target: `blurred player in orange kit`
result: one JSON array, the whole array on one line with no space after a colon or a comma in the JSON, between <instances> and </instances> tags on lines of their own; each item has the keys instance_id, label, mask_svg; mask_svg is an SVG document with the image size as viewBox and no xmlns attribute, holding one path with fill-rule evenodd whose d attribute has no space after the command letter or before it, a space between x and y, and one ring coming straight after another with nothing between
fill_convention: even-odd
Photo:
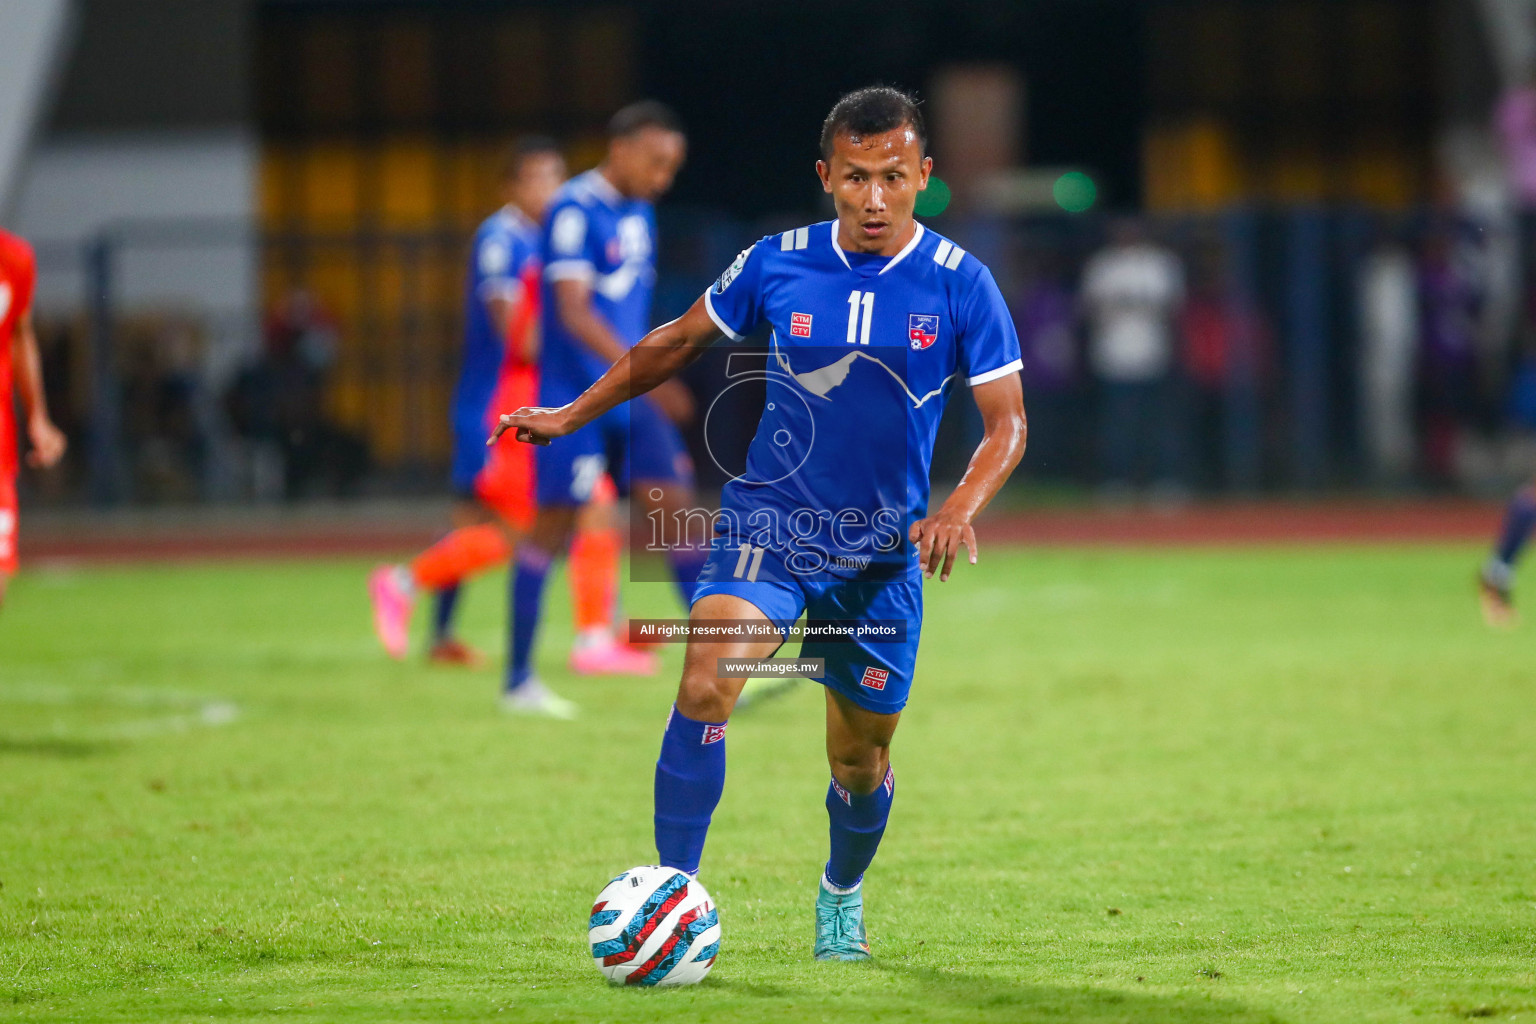
<instances>
[{"instance_id":1,"label":"blurred player in orange kit","mask_svg":"<svg viewBox=\"0 0 1536 1024\"><path fill-rule=\"evenodd\" d=\"M36 275L35 259L31 247L19 237L0 229L0 401L5 405L0 410L0 603L4 599L7 582L17 569L17 502L16 477L19 467L19 440L11 407L13 391L20 399L26 436L31 447L26 463L42 469L56 464L67 449L66 438L49 417L31 307Z\"/></svg>"},{"instance_id":2,"label":"blurred player in orange kit","mask_svg":"<svg viewBox=\"0 0 1536 1024\"><path fill-rule=\"evenodd\" d=\"M539 231L545 208L565 178L565 162L552 140L530 137L513 149L504 171L504 206L480 225L474 240L467 291L463 367L453 400L454 453L452 479L460 505L455 517L459 527L407 564L382 566L369 579L376 631L387 652L396 659L406 656L415 597L424 589L436 593L431 661L476 666L486 659L453 635L452 624L461 582L505 562L533 518L533 457L529 447L512 443L486 448L484 441L493 419L490 410L531 404L538 392ZM606 502L599 496L587 513L571 564L578 638L571 660L577 672L653 672L655 656L618 644L611 629L616 603L620 539L611 522L615 493L609 483Z\"/></svg>"}]
</instances>

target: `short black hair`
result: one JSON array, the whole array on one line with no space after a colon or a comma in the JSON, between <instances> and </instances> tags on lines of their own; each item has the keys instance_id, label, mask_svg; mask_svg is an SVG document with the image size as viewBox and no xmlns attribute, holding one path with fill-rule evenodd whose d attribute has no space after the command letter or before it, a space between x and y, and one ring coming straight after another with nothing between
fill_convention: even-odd
<instances>
[{"instance_id":1,"label":"short black hair","mask_svg":"<svg viewBox=\"0 0 1536 1024\"><path fill-rule=\"evenodd\" d=\"M823 158L829 158L837 135L846 134L854 138L884 133L909 126L916 135L923 155L927 154L927 132L918 100L910 94L893 87L877 85L858 89L843 96L832 108L823 125L820 140L820 148Z\"/></svg>"},{"instance_id":2,"label":"short black hair","mask_svg":"<svg viewBox=\"0 0 1536 1024\"><path fill-rule=\"evenodd\" d=\"M608 122L608 137L614 139L628 137L648 127L654 127L671 132L684 133L682 122L673 109L659 101L646 99L630 104L617 111Z\"/></svg>"},{"instance_id":3,"label":"short black hair","mask_svg":"<svg viewBox=\"0 0 1536 1024\"><path fill-rule=\"evenodd\" d=\"M504 181L511 181L520 175L527 161L535 157L545 155L563 155L558 143L552 137L541 135L528 135L520 138L507 149L503 158L502 175Z\"/></svg>"}]
</instances>

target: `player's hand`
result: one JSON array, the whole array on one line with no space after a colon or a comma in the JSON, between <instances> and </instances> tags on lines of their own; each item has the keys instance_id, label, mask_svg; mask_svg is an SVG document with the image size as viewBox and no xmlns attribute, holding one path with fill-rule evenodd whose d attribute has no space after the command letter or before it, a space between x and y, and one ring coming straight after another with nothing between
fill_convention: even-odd
<instances>
[{"instance_id":1,"label":"player's hand","mask_svg":"<svg viewBox=\"0 0 1536 1024\"><path fill-rule=\"evenodd\" d=\"M571 432L566 420L564 408L524 407L513 413L501 415L493 432L487 442L488 446L493 445L507 430L515 430L515 439L520 442L544 446L549 444L553 438L563 436Z\"/></svg>"},{"instance_id":2,"label":"player's hand","mask_svg":"<svg viewBox=\"0 0 1536 1024\"><path fill-rule=\"evenodd\" d=\"M686 427L695 417L695 403L692 395L685 386L675 379L663 381L646 395L656 403L666 417L679 427Z\"/></svg>"},{"instance_id":3,"label":"player's hand","mask_svg":"<svg viewBox=\"0 0 1536 1024\"><path fill-rule=\"evenodd\" d=\"M931 578L938 572L942 583L949 577L960 549L963 545L967 549L970 564L976 564L978 557L977 543L973 529L969 522L941 511L937 514L927 517L913 524L909 532L909 539L919 549L920 563L926 578Z\"/></svg>"},{"instance_id":4,"label":"player's hand","mask_svg":"<svg viewBox=\"0 0 1536 1024\"><path fill-rule=\"evenodd\" d=\"M28 437L32 448L26 456L27 464L37 469L48 468L58 463L66 451L68 444L67 439L63 432L46 416L33 418L28 424Z\"/></svg>"}]
</instances>

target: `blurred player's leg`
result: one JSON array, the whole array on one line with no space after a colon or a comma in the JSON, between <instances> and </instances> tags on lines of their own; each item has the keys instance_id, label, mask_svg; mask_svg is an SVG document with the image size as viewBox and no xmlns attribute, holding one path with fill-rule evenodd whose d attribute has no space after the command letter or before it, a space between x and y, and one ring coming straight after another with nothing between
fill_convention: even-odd
<instances>
[{"instance_id":1,"label":"blurred player's leg","mask_svg":"<svg viewBox=\"0 0 1536 1024\"><path fill-rule=\"evenodd\" d=\"M659 668L657 656L620 642L614 631L621 546L620 534L613 521L617 492L611 478L605 475L594 490L592 500L578 512L576 535L570 547L569 568L577 634L569 660L570 668L578 674L597 675L653 675Z\"/></svg>"},{"instance_id":2,"label":"blurred player's leg","mask_svg":"<svg viewBox=\"0 0 1536 1024\"><path fill-rule=\"evenodd\" d=\"M454 625L462 589L460 579L435 588L432 618L431 643L428 654L429 661L439 664L456 665L473 668L485 667L489 659L455 637ZM461 501L454 512L454 527L472 526L489 521L488 510L477 501Z\"/></svg>"},{"instance_id":3,"label":"blurred player's leg","mask_svg":"<svg viewBox=\"0 0 1536 1024\"><path fill-rule=\"evenodd\" d=\"M14 473L4 465L4 456L0 453L0 605L4 602L5 593L10 578L18 569L17 541L18 507ZM10 410L0 410L0 415L8 415Z\"/></svg>"},{"instance_id":4,"label":"blurred player's leg","mask_svg":"<svg viewBox=\"0 0 1536 1024\"><path fill-rule=\"evenodd\" d=\"M784 678L757 678L749 680L739 696L735 708L739 712L757 708L794 690L804 681L802 677L788 677Z\"/></svg>"},{"instance_id":5,"label":"blurred player's leg","mask_svg":"<svg viewBox=\"0 0 1536 1024\"><path fill-rule=\"evenodd\" d=\"M571 579L574 619L577 632L577 643L589 645L611 639L615 606L621 542L617 529L603 524L593 527L579 528L571 546L569 571Z\"/></svg>"},{"instance_id":6,"label":"blurred player's leg","mask_svg":"<svg viewBox=\"0 0 1536 1024\"><path fill-rule=\"evenodd\" d=\"M676 514L693 506L693 468L683 439L677 428L650 399L642 398L630 403L627 442L627 476L631 483L631 494L647 505L647 512L659 512L669 521L677 521ZM709 537L695 538L682 537L680 542L668 545L667 556L683 607L691 607L696 582L708 556Z\"/></svg>"},{"instance_id":7,"label":"blurred player's leg","mask_svg":"<svg viewBox=\"0 0 1536 1024\"><path fill-rule=\"evenodd\" d=\"M416 598L423 591L455 587L470 576L505 562L511 553L512 543L505 527L489 522L454 530L407 565L382 566L370 577L369 588L374 608L375 629L381 642L392 658L403 659L408 651L410 622Z\"/></svg>"},{"instance_id":8,"label":"blurred player's leg","mask_svg":"<svg viewBox=\"0 0 1536 1024\"><path fill-rule=\"evenodd\" d=\"M430 660L478 667L483 661L478 654L454 636L454 620L463 585L457 582L437 589L434 594L431 647L429 653Z\"/></svg>"},{"instance_id":9,"label":"blurred player's leg","mask_svg":"<svg viewBox=\"0 0 1536 1024\"><path fill-rule=\"evenodd\" d=\"M540 508L528 537L518 547L510 580L509 606L511 622L506 680L501 706L507 711L564 719L575 718L577 706L553 693L538 679L533 670L533 660L546 580L556 553L564 548L575 521L576 506L558 504Z\"/></svg>"},{"instance_id":10,"label":"blurred player's leg","mask_svg":"<svg viewBox=\"0 0 1536 1024\"><path fill-rule=\"evenodd\" d=\"M463 582L473 576L505 563L512 553L513 540L503 525L486 523L457 530L416 558L411 565L412 576L418 586L433 589L435 593L432 636L428 657L434 663L478 668L487 664L489 660L454 635L453 618Z\"/></svg>"},{"instance_id":11,"label":"blurred player's leg","mask_svg":"<svg viewBox=\"0 0 1536 1024\"><path fill-rule=\"evenodd\" d=\"M1520 490L1509 504L1497 545L1479 574L1479 590L1485 618L1491 626L1507 626L1513 623L1512 580L1514 569L1533 528L1536 528L1536 484Z\"/></svg>"}]
</instances>

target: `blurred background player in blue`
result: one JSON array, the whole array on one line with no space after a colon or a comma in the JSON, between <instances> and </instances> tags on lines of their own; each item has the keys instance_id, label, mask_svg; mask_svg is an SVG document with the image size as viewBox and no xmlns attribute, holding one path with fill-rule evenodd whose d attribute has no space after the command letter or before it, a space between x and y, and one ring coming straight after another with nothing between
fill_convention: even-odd
<instances>
[{"instance_id":1,"label":"blurred background player in blue","mask_svg":"<svg viewBox=\"0 0 1536 1024\"><path fill-rule=\"evenodd\" d=\"M607 153L602 165L567 182L551 204L544 229L541 313L543 356L539 406L561 406L577 398L647 333L655 275L655 221L652 203L669 190L686 154L686 140L678 117L660 102L642 101L619 110L610 121ZM545 581L553 558L565 548L581 508L591 501L603 475L611 470L621 489L670 514L691 502L693 468L677 426L691 420L694 402L682 384L670 382L645 398L615 410L557 446L539 448L536 461L537 516L527 542L518 546L511 588L512 626L504 708L570 718L576 708L552 694L533 674L533 655ZM688 548L669 551L673 572L687 604L704 555ZM652 672L655 659L636 650L635 672Z\"/></svg>"},{"instance_id":2,"label":"blurred background player in blue","mask_svg":"<svg viewBox=\"0 0 1536 1024\"><path fill-rule=\"evenodd\" d=\"M532 458L525 445L487 448L483 439L497 407L534 401L538 385L538 319L541 219L566 177L566 163L553 139L529 136L511 149L502 170L503 206L481 224L474 239L466 283L463 361L452 404L453 449L452 485L460 504L455 511L456 529L408 563L382 567L369 579L376 631L387 652L397 659L405 657L416 594L428 590L436 592L430 660L445 664L480 666L487 659L454 635L453 622L462 581L507 561L519 536L531 526L534 507ZM578 539L571 572L579 642L571 663L578 672L606 671L614 657L634 659L638 654L614 641L611 624L615 604L619 541L617 530L605 521L612 509L612 498L594 505Z\"/></svg>"}]
</instances>

